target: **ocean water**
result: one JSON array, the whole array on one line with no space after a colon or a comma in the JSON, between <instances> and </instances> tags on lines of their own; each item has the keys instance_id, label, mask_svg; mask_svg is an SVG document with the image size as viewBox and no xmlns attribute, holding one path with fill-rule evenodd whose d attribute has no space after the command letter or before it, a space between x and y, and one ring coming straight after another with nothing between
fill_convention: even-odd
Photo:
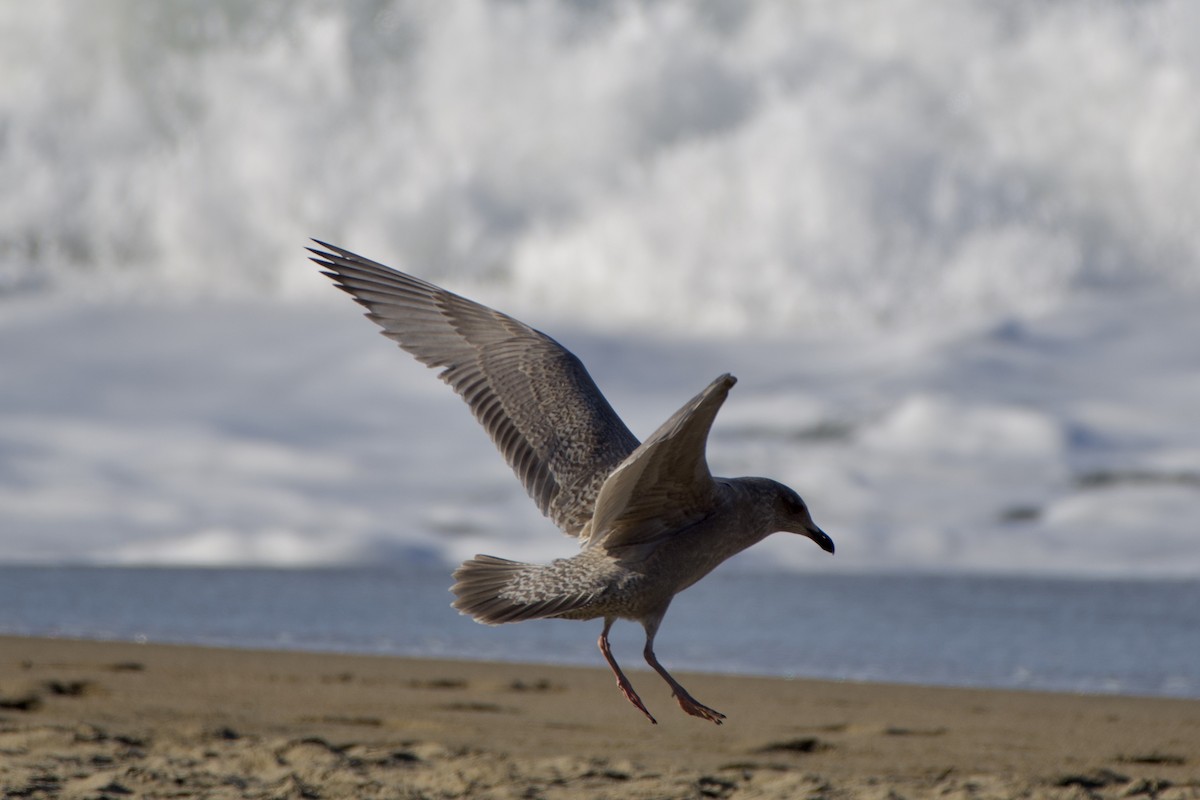
<instances>
[{"instance_id":1,"label":"ocean water","mask_svg":"<svg viewBox=\"0 0 1200 800\"><path fill-rule=\"evenodd\" d=\"M1187 2L926 2L915 0L716 2L329 2L325 0L172 2L50 0L0 5L0 321L0 550L6 630L264 645L317 647L593 662L593 631L558 623L489 631L443 615L445 566L480 552L544 561L575 549L541 517L459 400L374 330L303 256L312 235L436 281L527 320L575 350L633 431L644 437L718 373L741 379L716 422L707 457L718 475L769 475L797 488L839 547L835 558L778 536L736 558L675 608L662 635L664 659L693 668L914 680L1195 695L1195 584L1200 568L1200 114L1200 5ZM778 608L821 610L758 626L704 624L729 609ZM248 615L179 607L235 588ZM310 609L313 586L335 599L297 622L272 597ZM396 592L431 582L405 619ZM49 610L95 603L100 618Z\"/></svg>"},{"instance_id":2,"label":"ocean water","mask_svg":"<svg viewBox=\"0 0 1200 800\"><path fill-rule=\"evenodd\" d=\"M656 640L656 652L671 668L780 676L1200 698L1200 581L1152 581L916 575L841 575L754 573L719 570L677 597ZM0 568L0 633L249 647L594 665L603 664L595 645L600 622L542 621L494 627L481 626L449 609L448 570L430 565L404 568L299 569ZM612 636L616 656L625 666L642 669L640 625L618 622Z\"/></svg>"}]
</instances>

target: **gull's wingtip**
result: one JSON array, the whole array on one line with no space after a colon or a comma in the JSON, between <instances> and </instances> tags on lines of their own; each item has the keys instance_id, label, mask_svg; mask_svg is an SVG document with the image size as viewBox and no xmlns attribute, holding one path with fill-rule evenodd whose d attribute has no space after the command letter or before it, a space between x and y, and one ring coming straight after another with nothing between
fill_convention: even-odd
<instances>
[{"instance_id":1,"label":"gull's wingtip","mask_svg":"<svg viewBox=\"0 0 1200 800\"><path fill-rule=\"evenodd\" d=\"M311 254L310 259L321 263L323 262L316 259L311 256L320 257L324 262L332 262L338 258L344 258L348 252L338 247L314 238L310 240L317 246L305 246L305 250ZM327 263L327 267L333 265Z\"/></svg>"}]
</instances>

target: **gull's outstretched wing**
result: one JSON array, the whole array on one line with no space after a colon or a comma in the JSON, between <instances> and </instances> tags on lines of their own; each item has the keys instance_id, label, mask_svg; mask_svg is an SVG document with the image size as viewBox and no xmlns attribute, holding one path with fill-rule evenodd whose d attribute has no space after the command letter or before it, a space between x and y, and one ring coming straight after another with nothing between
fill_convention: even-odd
<instances>
[{"instance_id":1,"label":"gull's outstretched wing","mask_svg":"<svg viewBox=\"0 0 1200 800\"><path fill-rule=\"evenodd\" d=\"M697 522L710 513L716 501L716 486L705 457L707 438L716 415L737 379L725 373L681 408L614 470L604 483L596 500L594 518L584 537L620 557L624 549L651 543Z\"/></svg>"},{"instance_id":2,"label":"gull's outstretched wing","mask_svg":"<svg viewBox=\"0 0 1200 800\"><path fill-rule=\"evenodd\" d=\"M367 317L379 325L385 334L427 366L442 368L439 376L466 401L542 512L570 535L578 535L592 516L594 502L604 480L639 444L605 399L579 359L548 336L504 314L343 249L318 241L323 250L309 249L334 282L368 310Z\"/></svg>"}]
</instances>

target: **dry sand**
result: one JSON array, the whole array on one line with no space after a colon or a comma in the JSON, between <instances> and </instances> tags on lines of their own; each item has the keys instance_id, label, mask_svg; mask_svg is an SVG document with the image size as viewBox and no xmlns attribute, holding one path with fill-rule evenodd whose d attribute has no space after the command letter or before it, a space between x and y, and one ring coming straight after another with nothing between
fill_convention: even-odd
<instances>
[{"instance_id":1,"label":"dry sand","mask_svg":"<svg viewBox=\"0 0 1200 800\"><path fill-rule=\"evenodd\" d=\"M232 798L864 798L1103 797L1200 798L1200 701L989 691L705 675L682 676L696 697L730 715L722 727L683 715L656 675L633 671L630 676L661 723L653 727L619 695L607 670L595 669L0 637L0 789L7 798L195 797Z\"/></svg>"}]
</instances>

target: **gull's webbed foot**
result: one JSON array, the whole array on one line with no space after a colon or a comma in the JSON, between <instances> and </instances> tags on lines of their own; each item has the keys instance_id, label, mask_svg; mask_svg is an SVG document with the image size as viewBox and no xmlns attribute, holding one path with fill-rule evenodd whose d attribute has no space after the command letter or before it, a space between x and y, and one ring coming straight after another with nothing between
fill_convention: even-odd
<instances>
[{"instance_id":1,"label":"gull's webbed foot","mask_svg":"<svg viewBox=\"0 0 1200 800\"><path fill-rule=\"evenodd\" d=\"M710 721L720 726L726 718L724 714L702 704L697 701L685 692L680 693L676 693L675 697L683 711L690 715Z\"/></svg>"}]
</instances>

